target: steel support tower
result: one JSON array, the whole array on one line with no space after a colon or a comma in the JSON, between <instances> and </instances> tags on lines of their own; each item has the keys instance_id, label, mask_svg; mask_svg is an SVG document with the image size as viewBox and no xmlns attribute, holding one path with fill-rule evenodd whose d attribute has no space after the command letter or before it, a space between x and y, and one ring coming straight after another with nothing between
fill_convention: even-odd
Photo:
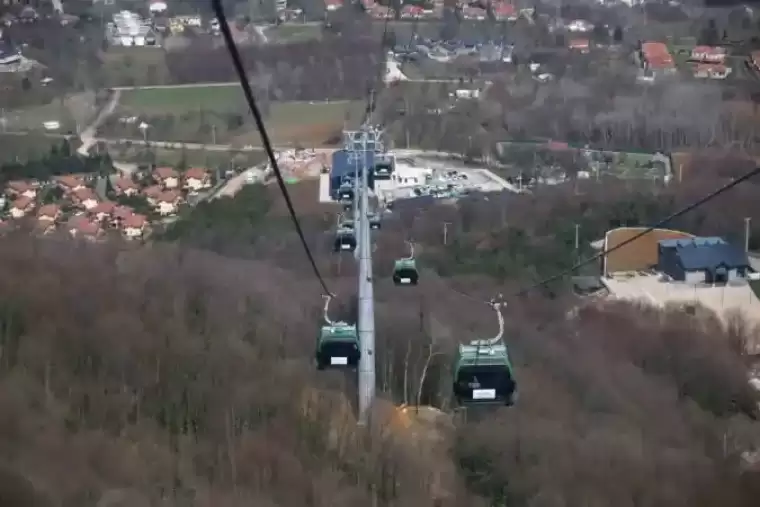
<instances>
[{"instance_id":1,"label":"steel support tower","mask_svg":"<svg viewBox=\"0 0 760 507\"><path fill-rule=\"evenodd\" d=\"M380 133L375 128L365 125L360 130L344 132L345 148L356 163L356 169L362 174L355 178L355 187L358 191L354 196L354 201L358 206L355 224L359 265L358 286L358 332L361 352L358 375L358 403L360 424L366 424L370 409L375 398L376 376L374 297L373 282L371 229L369 223L369 173L375 168L367 166L374 163L374 154L382 149L378 138Z\"/></svg>"}]
</instances>

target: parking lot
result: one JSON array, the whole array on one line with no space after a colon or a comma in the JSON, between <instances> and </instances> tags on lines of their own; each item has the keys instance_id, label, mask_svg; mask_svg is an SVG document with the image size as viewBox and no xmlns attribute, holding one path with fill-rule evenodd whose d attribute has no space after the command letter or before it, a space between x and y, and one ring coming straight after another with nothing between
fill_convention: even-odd
<instances>
[{"instance_id":1,"label":"parking lot","mask_svg":"<svg viewBox=\"0 0 760 507\"><path fill-rule=\"evenodd\" d=\"M390 202L398 200L426 196L443 199L455 199L473 192L500 192L505 190L519 192L515 186L485 168L479 168L466 165L460 160L447 157L426 154L421 156L407 152L401 151L396 153L395 170L391 180L375 180L375 192L381 202ZM321 174L319 201L327 202L331 199L328 194L329 178L328 174Z\"/></svg>"},{"instance_id":2,"label":"parking lot","mask_svg":"<svg viewBox=\"0 0 760 507\"><path fill-rule=\"evenodd\" d=\"M437 198L457 198L472 192L497 192L505 190L516 191L515 187L486 169L472 167L464 165L461 161L431 157L397 156L396 163L397 171L396 180L382 181L376 182L375 189L381 200L389 201L430 195Z\"/></svg>"}]
</instances>

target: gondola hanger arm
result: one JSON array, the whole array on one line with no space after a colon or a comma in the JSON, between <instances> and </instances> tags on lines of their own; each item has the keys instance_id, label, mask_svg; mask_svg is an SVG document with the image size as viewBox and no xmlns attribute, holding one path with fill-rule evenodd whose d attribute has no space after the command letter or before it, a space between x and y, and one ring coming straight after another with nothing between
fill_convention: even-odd
<instances>
[{"instance_id":1,"label":"gondola hanger arm","mask_svg":"<svg viewBox=\"0 0 760 507\"><path fill-rule=\"evenodd\" d=\"M414 260L415 255L415 251L414 244L411 240L407 240L406 243L409 247L410 253L406 260Z\"/></svg>"},{"instance_id":2,"label":"gondola hanger arm","mask_svg":"<svg viewBox=\"0 0 760 507\"><path fill-rule=\"evenodd\" d=\"M331 294L323 295L323 297L325 301L323 313L323 317L325 321L329 326L333 326L334 322L329 318L329 306L331 301L333 297Z\"/></svg>"}]
</instances>

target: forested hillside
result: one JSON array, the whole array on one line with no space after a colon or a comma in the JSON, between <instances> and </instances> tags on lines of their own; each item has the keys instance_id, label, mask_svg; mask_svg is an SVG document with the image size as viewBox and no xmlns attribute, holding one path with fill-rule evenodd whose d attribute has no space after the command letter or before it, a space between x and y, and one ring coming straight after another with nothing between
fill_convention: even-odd
<instances>
[{"instance_id":1,"label":"forested hillside","mask_svg":"<svg viewBox=\"0 0 760 507\"><path fill-rule=\"evenodd\" d=\"M746 359L739 353L745 332L739 323L726 331L715 322L619 304L583 306L559 287L553 300L538 292L508 303L506 332L520 384L520 399L516 407L455 418L438 432L433 445L401 424L394 405L420 402L449 410L450 358L457 342L492 336L497 325L492 310L459 292L482 298L516 287L519 277L509 270L496 277L483 270L437 274L431 267L453 255L450 244L457 242L470 257L497 247L511 263L523 262L536 272L549 267L535 265L525 245L566 245L564 237L551 244L552 216L584 200L554 197L542 209L538 201L488 201L455 213L439 207L390 220L378 238L376 295L379 403L371 426L357 429L353 415L353 377L315 371L311 359L323 301L291 231L280 215L280 202L253 186L259 202L238 215L229 201L196 210L207 217L224 212L235 219L217 232L202 216L167 240L138 250L115 244L95 245L11 235L0 240L0 504L24 506L325 506L556 506L749 507L758 504L758 477L744 470L740 455L758 444L756 397L746 383ZM350 260L339 264L327 253L329 222L326 210L312 209L304 219L309 238L338 298L335 314L351 319L355 290ZM388 262L403 252L403 241L413 229L427 261L420 287L404 291L385 280ZM443 246L439 219L447 212L458 218ZM510 247L518 223L524 231L547 231L525 236L525 243ZM535 213L517 213L528 202Z\"/></svg>"}]
</instances>

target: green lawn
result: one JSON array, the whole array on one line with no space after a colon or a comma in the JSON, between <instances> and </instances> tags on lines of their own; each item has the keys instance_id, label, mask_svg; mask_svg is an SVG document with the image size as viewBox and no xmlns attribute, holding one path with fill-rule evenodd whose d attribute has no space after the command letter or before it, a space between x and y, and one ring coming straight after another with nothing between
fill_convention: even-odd
<instances>
[{"instance_id":1,"label":"green lawn","mask_svg":"<svg viewBox=\"0 0 760 507\"><path fill-rule=\"evenodd\" d=\"M165 58L165 52L164 48L146 47L112 47L100 54L103 64L101 70L106 86L128 86L155 85L169 82L170 77Z\"/></svg>"},{"instance_id":2,"label":"green lawn","mask_svg":"<svg viewBox=\"0 0 760 507\"><path fill-rule=\"evenodd\" d=\"M245 104L239 86L224 86L147 89L125 91L122 95L120 110L117 115L139 115L155 127L153 131L154 139L190 142L210 142L214 138L221 144L229 143L241 146L260 144L260 138ZM339 135L343 126L354 127L360 124L364 114L364 104L360 101L310 102L294 102L272 102L265 114L266 125L271 138L278 144L299 144L309 147L322 145L329 139ZM140 131L113 133L119 137L141 137ZM230 118L237 115L241 116L244 124L231 127ZM169 125L165 120L166 114L175 117Z\"/></svg>"},{"instance_id":3,"label":"green lawn","mask_svg":"<svg viewBox=\"0 0 760 507\"><path fill-rule=\"evenodd\" d=\"M320 40L322 36L322 28L321 24L284 24L279 26L267 28L265 34L271 43L283 43L300 42L312 40Z\"/></svg>"},{"instance_id":4,"label":"green lawn","mask_svg":"<svg viewBox=\"0 0 760 507\"><path fill-rule=\"evenodd\" d=\"M56 132L65 133L76 130L75 122L71 114L61 100L57 99L47 105L35 106L18 110L9 111L5 113L6 127L7 131L24 131L33 130L44 131L43 123L49 121L59 121L62 127Z\"/></svg>"},{"instance_id":5,"label":"green lawn","mask_svg":"<svg viewBox=\"0 0 760 507\"><path fill-rule=\"evenodd\" d=\"M266 159L265 151L245 152L226 152L199 150L178 150L138 146L127 147L123 146L109 146L109 151L112 157L121 161L143 164L154 163L158 165L177 166L183 163L188 167L197 166L214 168L219 167L228 167L231 163L237 166L251 167L260 163Z\"/></svg>"},{"instance_id":6,"label":"green lawn","mask_svg":"<svg viewBox=\"0 0 760 507\"><path fill-rule=\"evenodd\" d=\"M181 114L187 112L203 110L218 112L240 112L244 106L244 99L242 91L238 84L230 85L194 87L182 87L143 89L123 91L120 101L121 107L135 114Z\"/></svg>"}]
</instances>

